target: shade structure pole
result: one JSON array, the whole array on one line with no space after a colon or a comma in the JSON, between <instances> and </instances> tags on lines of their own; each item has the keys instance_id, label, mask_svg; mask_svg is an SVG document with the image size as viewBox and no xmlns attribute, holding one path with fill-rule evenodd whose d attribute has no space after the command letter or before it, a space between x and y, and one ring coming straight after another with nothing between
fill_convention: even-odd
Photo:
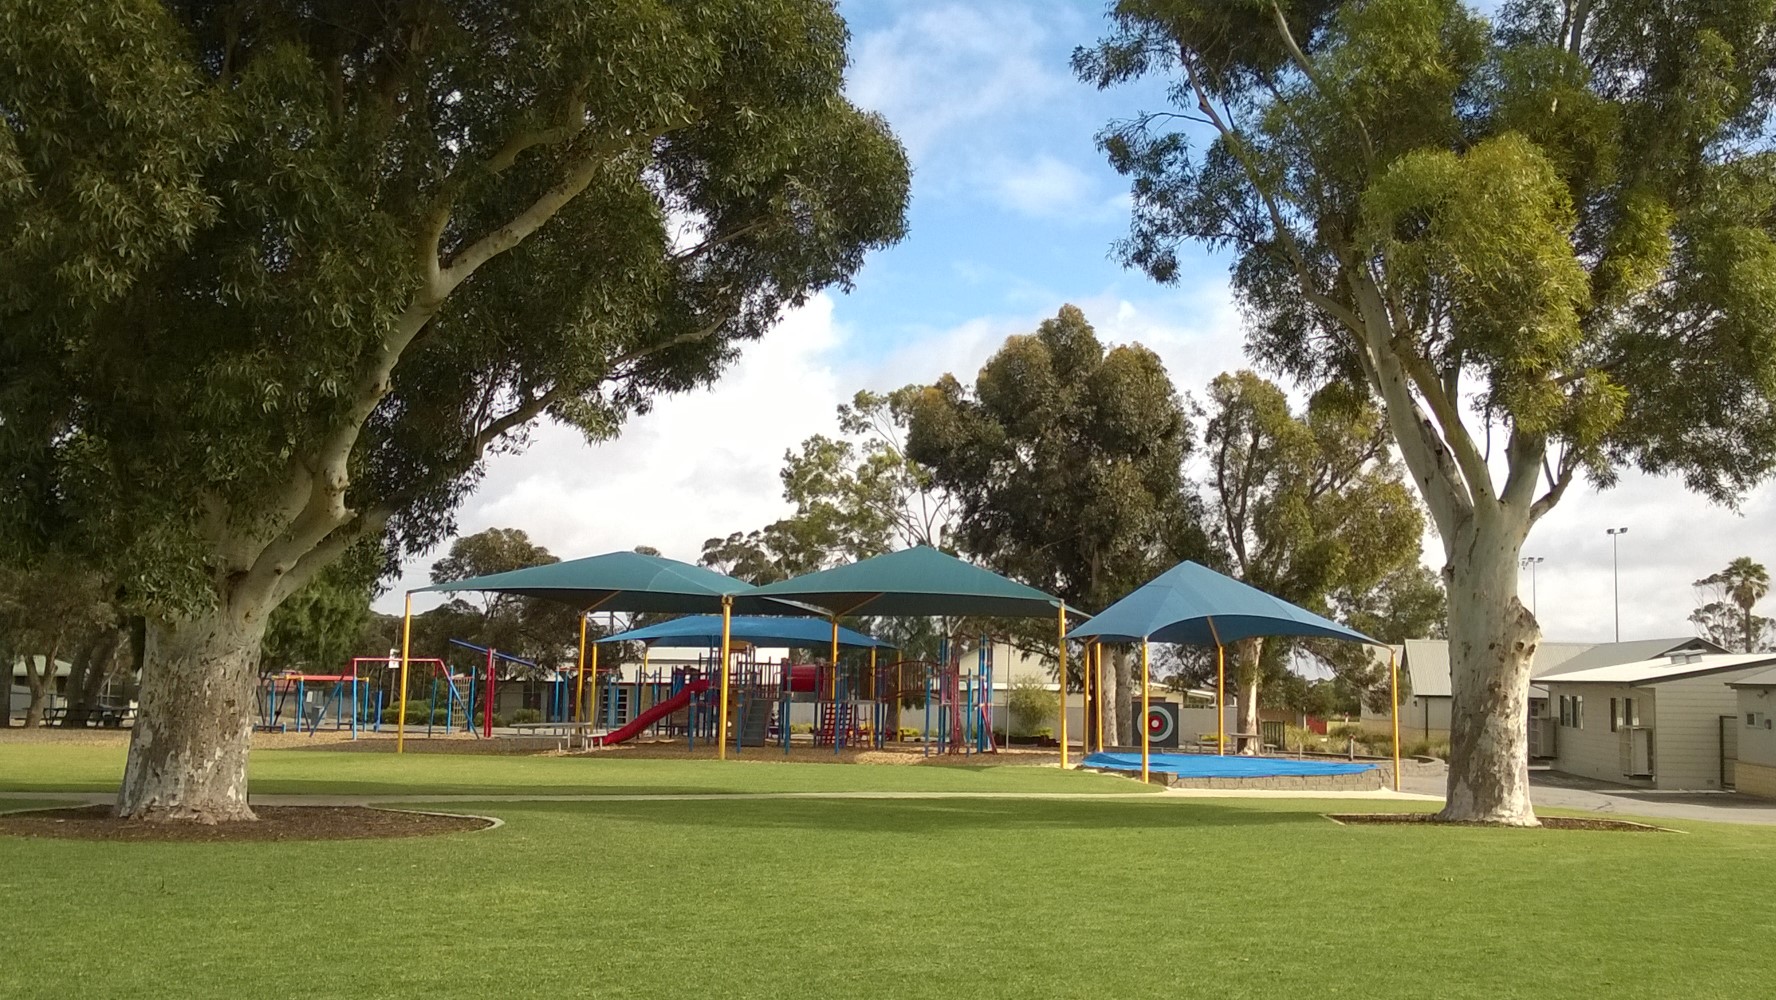
<instances>
[{"instance_id":1,"label":"shade structure pole","mask_svg":"<svg viewBox=\"0 0 1776 1000\"><path fill-rule=\"evenodd\" d=\"M1058 622L1059 710L1060 714L1058 728L1059 735L1060 765L1063 770L1069 766L1068 755L1067 704L1067 681L1066 611L1064 601L1059 605Z\"/></svg>"},{"instance_id":2,"label":"shade structure pole","mask_svg":"<svg viewBox=\"0 0 1776 1000\"><path fill-rule=\"evenodd\" d=\"M592 696L593 705L592 715L595 719L598 712L598 689L599 649L598 644L592 644L590 651L590 661Z\"/></svg>"},{"instance_id":3,"label":"shade structure pole","mask_svg":"<svg viewBox=\"0 0 1776 1000\"><path fill-rule=\"evenodd\" d=\"M1101 643L1093 643L1094 654L1095 688L1098 693L1095 724L1096 732L1096 745L1099 751L1105 750L1104 727L1105 706L1104 702L1103 647Z\"/></svg>"},{"instance_id":4,"label":"shade structure pole","mask_svg":"<svg viewBox=\"0 0 1776 1000\"><path fill-rule=\"evenodd\" d=\"M404 753L404 733L407 699L407 688L410 661L411 611L411 592L406 593L403 620L399 704L397 723L397 754Z\"/></svg>"},{"instance_id":5,"label":"shade structure pole","mask_svg":"<svg viewBox=\"0 0 1776 1000\"><path fill-rule=\"evenodd\" d=\"M1217 754L1225 754L1225 671L1224 648L1218 641L1216 647L1217 669L1217 691L1216 700L1217 722Z\"/></svg>"},{"instance_id":6,"label":"shade structure pole","mask_svg":"<svg viewBox=\"0 0 1776 1000\"><path fill-rule=\"evenodd\" d=\"M572 720L576 725L584 721L583 709L587 645L587 614L581 613L579 617L579 637L577 667L577 677L573 715Z\"/></svg>"},{"instance_id":7,"label":"shade structure pole","mask_svg":"<svg viewBox=\"0 0 1776 1000\"><path fill-rule=\"evenodd\" d=\"M873 645L869 651L869 695L872 709L871 724L871 743L875 746L881 746L881 732L883 712L877 673L877 649Z\"/></svg>"},{"instance_id":8,"label":"shade structure pole","mask_svg":"<svg viewBox=\"0 0 1776 1000\"><path fill-rule=\"evenodd\" d=\"M1149 667L1149 643L1144 639L1141 646L1142 688L1142 717L1140 722L1142 734L1142 779L1145 784L1149 777L1150 743L1150 728L1148 722L1148 715L1150 710Z\"/></svg>"},{"instance_id":9,"label":"shade structure pole","mask_svg":"<svg viewBox=\"0 0 1776 1000\"><path fill-rule=\"evenodd\" d=\"M832 699L831 713L833 750L835 757L839 753L840 741L838 677L839 639L839 627L836 615L830 617L831 629L831 642L830 657L832 682L830 692Z\"/></svg>"},{"instance_id":10,"label":"shade structure pole","mask_svg":"<svg viewBox=\"0 0 1776 1000\"><path fill-rule=\"evenodd\" d=\"M1397 659L1393 649L1390 645L1390 710L1392 729L1393 753L1393 786L1395 791L1399 791L1401 786L1401 763L1399 727L1399 697Z\"/></svg>"},{"instance_id":11,"label":"shade structure pole","mask_svg":"<svg viewBox=\"0 0 1776 1000\"><path fill-rule=\"evenodd\" d=\"M728 595L722 595L722 618L720 678L720 690L717 739L718 759L726 760L726 741L730 700L729 665L730 652L732 597Z\"/></svg>"},{"instance_id":12,"label":"shade structure pole","mask_svg":"<svg viewBox=\"0 0 1776 1000\"><path fill-rule=\"evenodd\" d=\"M1090 642L1086 642L1082 649L1082 730L1081 734L1082 746L1082 759L1091 753L1089 714L1093 703L1093 692L1091 668L1092 646Z\"/></svg>"}]
</instances>

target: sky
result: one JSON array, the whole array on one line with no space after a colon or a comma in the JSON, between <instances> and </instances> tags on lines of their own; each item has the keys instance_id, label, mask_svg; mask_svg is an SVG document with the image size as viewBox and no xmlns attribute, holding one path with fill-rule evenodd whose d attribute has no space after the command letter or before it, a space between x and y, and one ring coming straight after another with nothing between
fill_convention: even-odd
<instances>
[{"instance_id":1,"label":"sky","mask_svg":"<svg viewBox=\"0 0 1776 1000\"><path fill-rule=\"evenodd\" d=\"M1186 260L1177 284L1163 287L1113 261L1110 247L1128 228L1128 189L1095 148L1093 137L1109 120L1163 105L1161 84L1098 91L1072 78L1069 53L1106 31L1101 3L855 0L840 5L853 33L847 89L853 102L883 114L908 150L914 168L908 238L868 259L849 293L827 292L788 315L711 389L661 400L613 441L590 446L575 431L548 424L535 430L525 451L492 457L479 488L458 513L459 533L515 526L564 559L648 544L675 558L695 561L706 538L754 529L788 513L777 476L784 453L812 434L836 432L835 407L861 388L884 390L953 373L966 382L1009 335L1029 332L1067 302L1080 306L1105 343L1141 342L1161 355L1178 389L1198 395L1216 374L1246 366L1240 318L1229 291L1226 259L1200 252ZM1621 636L1633 638L1689 634L1694 582L1740 554L1775 563L1776 488L1758 489L1734 513L1686 493L1680 483L1629 474L1607 493L1579 484L1532 533L1524 554L1537 557L1533 601L1547 639L1606 642L1614 633L1611 527L1619 527ZM441 550L409 561L379 608L398 611L402 591L423 584ZM1427 537L1427 565L1441 566L1441 545ZM1533 598L1527 571L1522 597Z\"/></svg>"}]
</instances>

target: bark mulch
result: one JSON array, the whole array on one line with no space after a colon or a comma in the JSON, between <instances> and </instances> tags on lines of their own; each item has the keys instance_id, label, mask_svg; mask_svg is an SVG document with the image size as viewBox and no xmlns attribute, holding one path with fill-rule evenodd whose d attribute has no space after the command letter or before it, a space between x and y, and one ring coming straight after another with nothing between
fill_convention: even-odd
<instances>
[{"instance_id":1,"label":"bark mulch","mask_svg":"<svg viewBox=\"0 0 1776 1000\"><path fill-rule=\"evenodd\" d=\"M482 817L432 814L366 807L282 806L255 806L258 821L213 824L150 822L116 819L108 805L27 811L0 815L0 835L124 842L213 842L376 839L424 836L487 829L495 823Z\"/></svg>"},{"instance_id":2,"label":"bark mulch","mask_svg":"<svg viewBox=\"0 0 1776 1000\"><path fill-rule=\"evenodd\" d=\"M1410 824L1458 827L1476 827L1499 828L1498 824L1441 821L1434 813L1375 813L1371 814L1327 814L1327 818L1344 825L1403 825ZM1640 832L1673 832L1664 828L1631 821L1580 817L1539 817L1541 829Z\"/></svg>"}]
</instances>

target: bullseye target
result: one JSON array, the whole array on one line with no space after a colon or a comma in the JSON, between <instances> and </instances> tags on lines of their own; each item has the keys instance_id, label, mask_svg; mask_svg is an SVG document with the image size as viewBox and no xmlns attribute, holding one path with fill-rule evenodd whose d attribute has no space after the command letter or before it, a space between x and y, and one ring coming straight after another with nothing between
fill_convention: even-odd
<instances>
[{"instance_id":1,"label":"bullseye target","mask_svg":"<svg viewBox=\"0 0 1776 1000\"><path fill-rule=\"evenodd\" d=\"M1151 704L1145 717L1149 746L1175 748L1179 746L1179 719L1178 706L1170 703Z\"/></svg>"}]
</instances>

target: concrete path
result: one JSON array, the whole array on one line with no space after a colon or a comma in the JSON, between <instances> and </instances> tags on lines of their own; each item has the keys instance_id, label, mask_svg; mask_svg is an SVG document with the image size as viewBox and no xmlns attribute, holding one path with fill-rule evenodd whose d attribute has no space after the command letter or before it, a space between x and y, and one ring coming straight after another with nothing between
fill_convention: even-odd
<instances>
[{"instance_id":1,"label":"concrete path","mask_svg":"<svg viewBox=\"0 0 1776 1000\"><path fill-rule=\"evenodd\" d=\"M1628 818L1674 819L1756 825L1776 825L1776 802L1727 792L1662 792L1638 789L1551 772L1543 768L1531 768L1531 800L1538 807L1601 813ZM1430 775L1404 776L1402 789L1441 800L1445 789L1445 777Z\"/></svg>"}]
</instances>

